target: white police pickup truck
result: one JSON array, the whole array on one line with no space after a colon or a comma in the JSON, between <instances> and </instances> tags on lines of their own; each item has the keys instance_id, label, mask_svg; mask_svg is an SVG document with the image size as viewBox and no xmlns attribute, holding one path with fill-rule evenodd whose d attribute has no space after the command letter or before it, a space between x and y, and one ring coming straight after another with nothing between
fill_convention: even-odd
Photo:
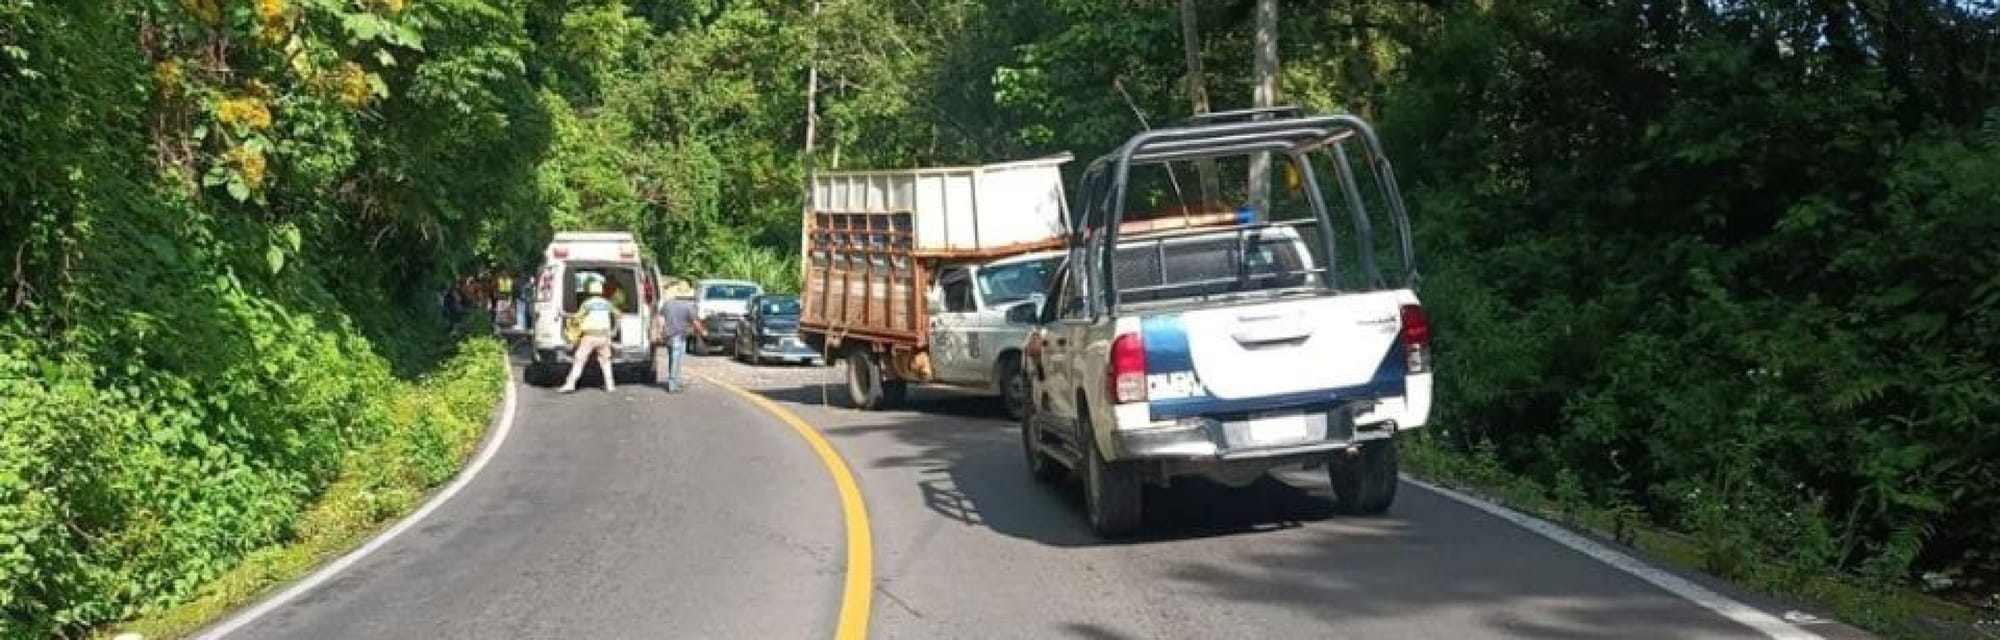
<instances>
[{"instance_id":1,"label":"white police pickup truck","mask_svg":"<svg viewBox=\"0 0 2000 640\"><path fill-rule=\"evenodd\" d=\"M1326 467L1339 510L1351 513L1381 513L1394 501L1397 481L1396 434L1425 425L1431 404L1432 366L1428 323L1417 296L1408 222L1389 167L1369 126L1347 115L1303 116L1291 108L1229 112L1139 134L1086 169L1076 210L1082 212L1027 343L1032 406L1021 427L1028 469L1039 480L1055 481L1072 469L1082 475L1089 521L1102 536L1126 534L1140 526L1142 483L1165 484L1179 476L1200 476L1241 487L1282 466ZM1128 220L1126 203L1164 200L1193 187L1166 170L1198 159L1243 168L1258 153L1272 154L1276 171L1262 211L1253 204L1235 211L1211 198L1195 208L1209 217L1182 217L1179 229L1159 230L1171 217ZM1386 279L1375 262L1377 251L1401 253L1399 273ZM1364 189L1347 154L1357 151L1365 158L1376 189ZM1394 228L1386 240L1376 239L1377 223ZM1254 204L1260 197L1245 184L1239 194Z\"/></svg>"}]
</instances>

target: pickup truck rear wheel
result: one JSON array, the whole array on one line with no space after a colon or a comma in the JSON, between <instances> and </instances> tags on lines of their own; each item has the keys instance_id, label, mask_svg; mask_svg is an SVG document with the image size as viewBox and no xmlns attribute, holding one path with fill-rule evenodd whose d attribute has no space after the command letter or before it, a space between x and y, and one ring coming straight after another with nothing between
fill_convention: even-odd
<instances>
[{"instance_id":1,"label":"pickup truck rear wheel","mask_svg":"<svg viewBox=\"0 0 2000 640\"><path fill-rule=\"evenodd\" d=\"M1092 528L1101 536L1118 537L1133 533L1140 525L1142 501L1140 478L1129 465L1106 461L1094 441L1088 439L1092 433L1087 414L1078 417L1087 440L1080 447L1086 449L1084 481L1086 508Z\"/></svg>"},{"instance_id":2,"label":"pickup truck rear wheel","mask_svg":"<svg viewBox=\"0 0 2000 640\"><path fill-rule=\"evenodd\" d=\"M1361 515L1373 515L1385 512L1395 500L1398 482L1398 462L1397 449L1393 438L1368 441L1362 444L1359 455L1351 456L1344 452L1333 453L1328 465L1328 471L1335 497L1335 508L1342 513Z\"/></svg>"}]
</instances>

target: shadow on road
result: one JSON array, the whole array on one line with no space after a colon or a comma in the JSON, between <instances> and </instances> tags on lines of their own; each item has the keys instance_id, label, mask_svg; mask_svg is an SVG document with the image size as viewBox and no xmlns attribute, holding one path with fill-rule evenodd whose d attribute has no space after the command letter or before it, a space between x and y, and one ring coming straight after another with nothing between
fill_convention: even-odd
<instances>
[{"instance_id":1,"label":"shadow on road","mask_svg":"<svg viewBox=\"0 0 2000 640\"><path fill-rule=\"evenodd\" d=\"M1079 486L1073 481L1055 487L1034 482L1024 468L1018 430L991 398L930 389L912 389L908 410L861 414L822 429L836 441L889 437L902 447L841 446L844 452L890 451L896 454L849 460L861 468L913 470L923 507L953 521L1058 548L1112 547L1139 550L1147 559L1137 569L1180 597L1229 602L1312 617L1318 625L1421 625L1426 636L1463 624L1505 636L1546 638L1623 637L1637 638L1754 637L1744 628L1510 524L1405 484L1390 513L1372 518L1336 515L1323 471L1281 472L1240 490L1196 479L1146 491L1144 533L1119 541L1101 541L1086 525ZM823 402L819 385L761 390L773 400L816 406ZM1085 637L1120 638L1114 629L1074 622L1064 632ZM849 411L835 395L833 411Z\"/></svg>"},{"instance_id":2,"label":"shadow on road","mask_svg":"<svg viewBox=\"0 0 2000 640\"><path fill-rule=\"evenodd\" d=\"M887 436L902 444L897 455L851 461L864 467L913 469L920 477L916 485L927 509L961 523L987 527L999 533L1063 547L1150 543L1295 528L1335 516L1329 494L1312 492L1270 477L1240 490L1199 479L1178 480L1169 488L1146 488L1145 527L1140 535L1113 541L1102 540L1090 531L1084 519L1081 488L1074 478L1059 485L1042 485L1032 480L1025 470L1017 423L1009 420L993 398L945 391L912 389L908 411L862 413L862 423L822 428L828 436L837 439ZM818 385L758 391L777 401L811 405L821 405L822 391ZM1378 525L1394 527L1394 521L1381 521Z\"/></svg>"}]
</instances>

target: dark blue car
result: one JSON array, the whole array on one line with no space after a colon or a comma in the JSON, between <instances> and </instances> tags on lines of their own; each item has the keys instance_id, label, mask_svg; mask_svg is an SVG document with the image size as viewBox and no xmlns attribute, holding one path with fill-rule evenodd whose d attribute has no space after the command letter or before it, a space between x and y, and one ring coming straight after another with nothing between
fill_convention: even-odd
<instances>
[{"instance_id":1,"label":"dark blue car","mask_svg":"<svg viewBox=\"0 0 2000 640\"><path fill-rule=\"evenodd\" d=\"M747 300L746 314L737 329L732 352L736 359L756 364L772 361L823 364L824 356L805 343L799 332L800 300L794 295L761 294Z\"/></svg>"}]
</instances>

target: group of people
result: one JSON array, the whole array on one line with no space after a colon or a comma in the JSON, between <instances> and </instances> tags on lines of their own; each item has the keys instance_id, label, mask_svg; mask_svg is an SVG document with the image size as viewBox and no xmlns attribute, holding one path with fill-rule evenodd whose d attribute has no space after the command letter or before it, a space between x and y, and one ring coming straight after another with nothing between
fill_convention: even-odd
<instances>
[{"instance_id":1,"label":"group of people","mask_svg":"<svg viewBox=\"0 0 2000 640\"><path fill-rule=\"evenodd\" d=\"M441 310L448 325L457 326L472 312L490 313L496 328L527 328L527 290L511 270L483 270L478 274L460 278L442 291L439 298Z\"/></svg>"},{"instance_id":2,"label":"group of people","mask_svg":"<svg viewBox=\"0 0 2000 640\"><path fill-rule=\"evenodd\" d=\"M586 299L580 304L574 317L577 324L571 370L559 392L572 393L588 361L595 359L599 362L605 391L614 391L611 348L622 301L607 297L607 280L592 279L585 284ZM705 331L696 314L691 291L677 296L662 295L654 315L651 333L654 344L667 347L668 357L665 381L668 392L678 392L686 388L682 372L689 337L705 339ZM613 284L613 296L620 295Z\"/></svg>"}]
</instances>

